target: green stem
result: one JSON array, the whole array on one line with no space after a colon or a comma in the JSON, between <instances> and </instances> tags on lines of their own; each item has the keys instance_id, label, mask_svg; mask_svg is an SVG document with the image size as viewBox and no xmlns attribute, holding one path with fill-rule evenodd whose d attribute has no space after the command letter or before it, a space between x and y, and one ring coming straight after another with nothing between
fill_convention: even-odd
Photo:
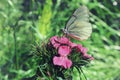
<instances>
[{"instance_id":1,"label":"green stem","mask_svg":"<svg viewBox=\"0 0 120 80\"><path fill-rule=\"evenodd\" d=\"M87 78L82 69L80 67L80 70L82 73L85 79L86 80L87 80Z\"/></svg>"},{"instance_id":2,"label":"green stem","mask_svg":"<svg viewBox=\"0 0 120 80\"><path fill-rule=\"evenodd\" d=\"M14 58L16 58L12 60L15 60L15 66L16 70L17 70L19 66L18 57L17 50L17 46L16 33L16 28L18 24L19 19L18 19L15 24L14 26L13 24L13 32L14 44Z\"/></svg>"},{"instance_id":3,"label":"green stem","mask_svg":"<svg viewBox=\"0 0 120 80\"><path fill-rule=\"evenodd\" d=\"M17 47L16 34L16 30L15 25L13 29L14 29L13 35L14 39L14 49L15 61L15 68L18 69L18 57L16 52L17 52L16 46Z\"/></svg>"}]
</instances>

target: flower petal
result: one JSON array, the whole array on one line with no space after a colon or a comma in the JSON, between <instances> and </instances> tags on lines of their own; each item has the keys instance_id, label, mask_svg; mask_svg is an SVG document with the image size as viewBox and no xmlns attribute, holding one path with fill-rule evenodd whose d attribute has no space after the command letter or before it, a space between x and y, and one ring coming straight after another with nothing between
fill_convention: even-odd
<instances>
[{"instance_id":1,"label":"flower petal","mask_svg":"<svg viewBox=\"0 0 120 80\"><path fill-rule=\"evenodd\" d=\"M60 45L58 42L58 37L56 36L52 36L54 37L50 38L50 41L53 47L57 49Z\"/></svg>"},{"instance_id":2,"label":"flower petal","mask_svg":"<svg viewBox=\"0 0 120 80\"><path fill-rule=\"evenodd\" d=\"M81 44L78 44L76 47L79 52L81 52L82 46Z\"/></svg>"},{"instance_id":3,"label":"flower petal","mask_svg":"<svg viewBox=\"0 0 120 80\"><path fill-rule=\"evenodd\" d=\"M78 52L81 52L83 56L84 55L87 53L87 48L81 46L83 45L79 44L76 46Z\"/></svg>"},{"instance_id":4,"label":"flower petal","mask_svg":"<svg viewBox=\"0 0 120 80\"><path fill-rule=\"evenodd\" d=\"M73 43L70 41L69 42L69 47L70 45L72 49L73 48L77 46L77 44Z\"/></svg>"},{"instance_id":5,"label":"flower petal","mask_svg":"<svg viewBox=\"0 0 120 80\"><path fill-rule=\"evenodd\" d=\"M63 37L60 38L59 41L61 44L68 44L69 43L69 39L63 36Z\"/></svg>"},{"instance_id":6,"label":"flower petal","mask_svg":"<svg viewBox=\"0 0 120 80\"><path fill-rule=\"evenodd\" d=\"M88 50L87 48L83 47L81 49L81 53L84 55L86 55Z\"/></svg>"},{"instance_id":7,"label":"flower petal","mask_svg":"<svg viewBox=\"0 0 120 80\"><path fill-rule=\"evenodd\" d=\"M71 49L69 46L60 46L58 50L58 54L60 54L62 56L67 56L69 53L70 55Z\"/></svg>"},{"instance_id":8,"label":"flower petal","mask_svg":"<svg viewBox=\"0 0 120 80\"><path fill-rule=\"evenodd\" d=\"M64 56L58 57L56 55L53 59L53 64L56 65L64 67L66 70L66 68L70 68L72 65L72 61L67 58L68 57L62 57Z\"/></svg>"},{"instance_id":9,"label":"flower petal","mask_svg":"<svg viewBox=\"0 0 120 80\"><path fill-rule=\"evenodd\" d=\"M54 36L50 38L50 42L53 44L57 42L56 41L58 40L58 37L56 36Z\"/></svg>"},{"instance_id":10,"label":"flower petal","mask_svg":"<svg viewBox=\"0 0 120 80\"><path fill-rule=\"evenodd\" d=\"M91 56L87 54L83 55L83 58L93 60L95 59Z\"/></svg>"},{"instance_id":11,"label":"flower petal","mask_svg":"<svg viewBox=\"0 0 120 80\"><path fill-rule=\"evenodd\" d=\"M75 47L77 47L78 51L82 53L83 58L87 59L94 60L94 58L88 54L87 53L88 49L84 47L81 47L83 46L79 44Z\"/></svg>"},{"instance_id":12,"label":"flower petal","mask_svg":"<svg viewBox=\"0 0 120 80\"><path fill-rule=\"evenodd\" d=\"M66 59L66 67L64 68L70 68L72 65L72 61L67 58Z\"/></svg>"},{"instance_id":13,"label":"flower petal","mask_svg":"<svg viewBox=\"0 0 120 80\"><path fill-rule=\"evenodd\" d=\"M62 65L62 59L61 61L60 57L55 56L53 59L53 64L56 65Z\"/></svg>"}]
</instances>

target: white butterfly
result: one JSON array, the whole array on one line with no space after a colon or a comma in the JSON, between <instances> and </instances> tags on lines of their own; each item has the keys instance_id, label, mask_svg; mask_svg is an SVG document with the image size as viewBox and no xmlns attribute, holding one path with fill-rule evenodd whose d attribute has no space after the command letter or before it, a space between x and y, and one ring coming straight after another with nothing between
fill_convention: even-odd
<instances>
[{"instance_id":1,"label":"white butterfly","mask_svg":"<svg viewBox=\"0 0 120 80\"><path fill-rule=\"evenodd\" d=\"M64 29L63 30L64 33L69 36L75 39L80 40L85 40L86 39L91 35L92 31L92 27L90 23L89 22L89 13L87 7L83 6L82 6L76 10L73 14L72 16L67 23Z\"/></svg>"}]
</instances>

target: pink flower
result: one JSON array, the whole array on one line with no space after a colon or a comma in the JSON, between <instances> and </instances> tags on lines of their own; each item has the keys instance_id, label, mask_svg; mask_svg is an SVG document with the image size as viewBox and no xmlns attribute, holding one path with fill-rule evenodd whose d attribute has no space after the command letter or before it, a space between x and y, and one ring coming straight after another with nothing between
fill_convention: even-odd
<instances>
[{"instance_id":1,"label":"pink flower","mask_svg":"<svg viewBox=\"0 0 120 80\"><path fill-rule=\"evenodd\" d=\"M77 51L82 53L82 55L85 55L87 51L87 48L81 46L83 45L79 44L74 48L77 48Z\"/></svg>"},{"instance_id":2,"label":"pink flower","mask_svg":"<svg viewBox=\"0 0 120 80\"><path fill-rule=\"evenodd\" d=\"M95 59L91 56L87 54L86 54L82 56L86 59L94 60Z\"/></svg>"},{"instance_id":3,"label":"pink flower","mask_svg":"<svg viewBox=\"0 0 120 80\"><path fill-rule=\"evenodd\" d=\"M63 38L62 36L59 40L60 44L69 44L69 39L63 36Z\"/></svg>"},{"instance_id":4,"label":"pink flower","mask_svg":"<svg viewBox=\"0 0 120 80\"><path fill-rule=\"evenodd\" d=\"M82 53L83 58L93 60L95 59L91 56L87 54L88 49L84 47L81 47L83 46L79 44L75 47L79 50L78 51Z\"/></svg>"},{"instance_id":5,"label":"pink flower","mask_svg":"<svg viewBox=\"0 0 120 80\"><path fill-rule=\"evenodd\" d=\"M84 59L88 59L93 60L94 58L87 54L87 48L84 47L80 44L76 44L71 42L67 37L63 36L63 37L54 36L50 38L50 44L49 42L50 47L52 44L52 48L53 46L57 51L57 52L59 55L59 57L55 56L53 58L53 64L56 65L64 67L66 70L66 68L70 68L72 65L72 61L67 58L67 56L71 53L72 49L76 48L74 49L77 50L78 53L82 53L81 54L83 58Z\"/></svg>"},{"instance_id":6,"label":"pink flower","mask_svg":"<svg viewBox=\"0 0 120 80\"><path fill-rule=\"evenodd\" d=\"M72 43L70 40L69 42L69 46L72 48L76 47L77 45L78 44Z\"/></svg>"},{"instance_id":7,"label":"pink flower","mask_svg":"<svg viewBox=\"0 0 120 80\"><path fill-rule=\"evenodd\" d=\"M59 40L60 44L65 44L71 47L72 48L76 46L78 46L74 43L73 43L67 38L63 36L63 38L62 36Z\"/></svg>"},{"instance_id":8,"label":"pink flower","mask_svg":"<svg viewBox=\"0 0 120 80\"><path fill-rule=\"evenodd\" d=\"M60 54L60 56L67 56L69 53L70 55L71 49L69 46L66 46L62 45L64 46L60 46L58 50L58 54Z\"/></svg>"},{"instance_id":9,"label":"pink flower","mask_svg":"<svg viewBox=\"0 0 120 80\"><path fill-rule=\"evenodd\" d=\"M54 36L50 38L50 42L53 46L54 47L57 49L60 45L67 45L71 47L72 48L78 45L76 45L76 44L71 42L68 38L64 37L65 36L58 38L60 37Z\"/></svg>"},{"instance_id":10,"label":"pink flower","mask_svg":"<svg viewBox=\"0 0 120 80\"><path fill-rule=\"evenodd\" d=\"M56 36L54 36L50 38L50 41L54 48L55 46L56 50L60 45L58 42L58 37Z\"/></svg>"},{"instance_id":11,"label":"pink flower","mask_svg":"<svg viewBox=\"0 0 120 80\"><path fill-rule=\"evenodd\" d=\"M67 58L67 57L62 56L58 57L56 55L53 59L53 64L56 65L64 67L66 69L71 67L72 65L72 61Z\"/></svg>"},{"instance_id":12,"label":"pink flower","mask_svg":"<svg viewBox=\"0 0 120 80\"><path fill-rule=\"evenodd\" d=\"M74 47L78 49L76 50L79 52L81 52L82 46L81 44L76 44L78 45Z\"/></svg>"},{"instance_id":13,"label":"pink flower","mask_svg":"<svg viewBox=\"0 0 120 80\"><path fill-rule=\"evenodd\" d=\"M81 49L81 53L84 55L86 55L88 50L87 48L83 47Z\"/></svg>"}]
</instances>

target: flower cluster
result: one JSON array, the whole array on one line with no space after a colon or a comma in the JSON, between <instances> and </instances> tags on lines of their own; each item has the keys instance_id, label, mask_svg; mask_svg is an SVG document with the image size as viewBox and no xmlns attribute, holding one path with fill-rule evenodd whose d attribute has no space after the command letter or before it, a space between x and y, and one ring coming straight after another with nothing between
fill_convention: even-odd
<instances>
[{"instance_id":1,"label":"flower cluster","mask_svg":"<svg viewBox=\"0 0 120 80\"><path fill-rule=\"evenodd\" d=\"M92 60L95 59L91 56L87 54L87 48L83 47L81 44L77 44L73 43L67 38L63 36L64 37L52 36L54 37L50 38L50 46L51 44L53 48L54 47L57 51L58 54L57 55L53 57L53 64L56 65L63 67L66 69L71 67L72 65L72 61L67 57L71 55L69 54L74 54L72 53L71 53L73 49L77 50L75 51L79 53L83 56L83 58Z\"/></svg>"}]
</instances>

